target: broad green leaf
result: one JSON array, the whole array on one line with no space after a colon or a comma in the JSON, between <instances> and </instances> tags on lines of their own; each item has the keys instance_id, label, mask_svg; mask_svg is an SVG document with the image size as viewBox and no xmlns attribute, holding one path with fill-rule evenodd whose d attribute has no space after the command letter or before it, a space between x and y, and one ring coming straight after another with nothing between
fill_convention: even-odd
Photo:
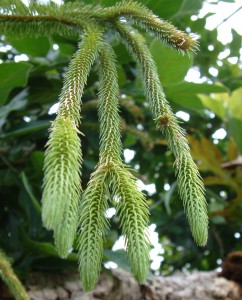
<instances>
[{"instance_id":1,"label":"broad green leaf","mask_svg":"<svg viewBox=\"0 0 242 300\"><path fill-rule=\"evenodd\" d=\"M211 141L204 137L200 140L195 139L191 136L187 136L190 146L193 159L199 161L199 169L203 171L211 171L216 174L224 176L224 171L221 167L222 161L222 156L220 151L219 150Z\"/></svg>"},{"instance_id":2,"label":"broad green leaf","mask_svg":"<svg viewBox=\"0 0 242 300\"><path fill-rule=\"evenodd\" d=\"M32 67L29 63L23 62L16 63L12 62L7 62L9 63L4 63L0 64L0 105L4 104L11 90L17 87L24 87L27 83L28 77L30 70Z\"/></svg>"},{"instance_id":3,"label":"broad green leaf","mask_svg":"<svg viewBox=\"0 0 242 300\"><path fill-rule=\"evenodd\" d=\"M230 55L231 57L235 56L239 56L240 55L240 51L242 44L242 39L241 35L237 33L234 29L232 29L232 33L233 37L232 42L230 44Z\"/></svg>"},{"instance_id":4,"label":"broad green leaf","mask_svg":"<svg viewBox=\"0 0 242 300\"><path fill-rule=\"evenodd\" d=\"M38 131L45 129L48 129L46 128L50 127L50 121L48 120L45 120L41 121L25 122L18 126L17 128L13 129L9 132L2 133L0 136L0 138L10 138Z\"/></svg>"},{"instance_id":5,"label":"broad green leaf","mask_svg":"<svg viewBox=\"0 0 242 300\"><path fill-rule=\"evenodd\" d=\"M242 88L238 88L232 92L230 97L228 93L224 93L213 95L213 97L201 95L199 97L204 105L206 107L213 111L214 113L222 119L226 119L228 123L228 129L230 134L234 139L240 152L242 152Z\"/></svg>"},{"instance_id":6,"label":"broad green leaf","mask_svg":"<svg viewBox=\"0 0 242 300\"><path fill-rule=\"evenodd\" d=\"M127 133L124 140L124 147L129 147L133 145L137 142L137 137L131 134Z\"/></svg>"},{"instance_id":7,"label":"broad green leaf","mask_svg":"<svg viewBox=\"0 0 242 300\"><path fill-rule=\"evenodd\" d=\"M229 97L228 93L219 93L221 94L217 94L213 97L205 95L199 95L200 100L201 100L205 107L206 107L209 109L222 119L223 118L226 116L227 108L227 102Z\"/></svg>"},{"instance_id":8,"label":"broad green leaf","mask_svg":"<svg viewBox=\"0 0 242 300\"><path fill-rule=\"evenodd\" d=\"M27 99L26 98L27 94L28 94L26 90L24 90L17 95L7 104L1 107L0 108L0 128L4 125L6 117L7 117L10 112L19 110L25 107L27 103Z\"/></svg>"},{"instance_id":9,"label":"broad green leaf","mask_svg":"<svg viewBox=\"0 0 242 300\"><path fill-rule=\"evenodd\" d=\"M165 19L170 19L171 17L175 17L188 14L196 14L202 6L203 1L201 0L178 0L174 1L166 0L143 0L139 1L141 2L154 12L156 14Z\"/></svg>"},{"instance_id":10,"label":"broad green leaf","mask_svg":"<svg viewBox=\"0 0 242 300\"><path fill-rule=\"evenodd\" d=\"M187 14L191 15L194 14L198 13L198 11L202 8L203 2L203 0L183 0L183 2L179 10L176 14L176 16L180 15L179 16Z\"/></svg>"},{"instance_id":11,"label":"broad green leaf","mask_svg":"<svg viewBox=\"0 0 242 300\"><path fill-rule=\"evenodd\" d=\"M16 37L11 36L6 38L7 40L18 52L33 56L41 57L46 56L50 48L49 38L45 37L25 37L20 39Z\"/></svg>"},{"instance_id":12,"label":"broad green leaf","mask_svg":"<svg viewBox=\"0 0 242 300\"><path fill-rule=\"evenodd\" d=\"M230 118L228 122L228 129L230 134L234 139L240 153L242 153L242 118L240 119L234 118Z\"/></svg>"},{"instance_id":13,"label":"broad green leaf","mask_svg":"<svg viewBox=\"0 0 242 300\"><path fill-rule=\"evenodd\" d=\"M183 2L182 0L171 1L169 0L142 0L142 3L148 7L150 9L156 14L161 17L165 19L169 19L171 16L175 15L181 6Z\"/></svg>"},{"instance_id":14,"label":"broad green leaf","mask_svg":"<svg viewBox=\"0 0 242 300\"><path fill-rule=\"evenodd\" d=\"M236 118L242 120L242 88L241 88L234 90L230 96L229 95L228 93L224 93L216 94L212 96L209 96L199 95L199 97L204 105L206 107L213 111L216 115L220 117L221 119L226 117L231 118Z\"/></svg>"},{"instance_id":15,"label":"broad green leaf","mask_svg":"<svg viewBox=\"0 0 242 300\"><path fill-rule=\"evenodd\" d=\"M43 169L44 161L44 152L40 151L35 151L31 153L30 158L31 161L33 165L34 169L37 173L42 173Z\"/></svg>"},{"instance_id":16,"label":"broad green leaf","mask_svg":"<svg viewBox=\"0 0 242 300\"><path fill-rule=\"evenodd\" d=\"M191 24L192 32L195 32L193 33L197 32L202 33L200 32L204 31L205 26L206 22L206 19L199 19L201 18L197 19L197 20L192 22Z\"/></svg>"},{"instance_id":17,"label":"broad green leaf","mask_svg":"<svg viewBox=\"0 0 242 300\"><path fill-rule=\"evenodd\" d=\"M40 104L53 103L53 104L58 101L59 96L61 89L61 82L60 80L52 79L48 80L44 77L36 77L31 79L31 85L29 89L29 93L28 98L29 102L34 103Z\"/></svg>"},{"instance_id":18,"label":"broad green leaf","mask_svg":"<svg viewBox=\"0 0 242 300\"><path fill-rule=\"evenodd\" d=\"M156 63L160 80L163 85L168 85L180 82L183 80L192 64L191 57L187 56L183 56L179 53L163 45L161 41L155 39L150 46L150 50L153 57Z\"/></svg>"},{"instance_id":19,"label":"broad green leaf","mask_svg":"<svg viewBox=\"0 0 242 300\"><path fill-rule=\"evenodd\" d=\"M166 94L168 98L177 103L186 107L188 107L192 109L204 109L204 106L201 100L198 95L199 94L221 93L228 91L225 87L216 85L208 84L202 83L204 84L200 84L188 82L182 82L177 84L166 86L165 91Z\"/></svg>"},{"instance_id":20,"label":"broad green leaf","mask_svg":"<svg viewBox=\"0 0 242 300\"><path fill-rule=\"evenodd\" d=\"M234 90L228 100L228 108L230 111L230 116L234 118L238 119L242 121L242 86L241 88Z\"/></svg>"}]
</instances>

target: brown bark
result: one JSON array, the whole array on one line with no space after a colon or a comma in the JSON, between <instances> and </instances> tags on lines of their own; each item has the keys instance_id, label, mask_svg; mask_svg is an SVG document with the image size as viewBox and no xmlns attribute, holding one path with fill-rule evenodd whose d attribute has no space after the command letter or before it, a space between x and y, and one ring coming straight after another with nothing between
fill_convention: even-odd
<instances>
[{"instance_id":1,"label":"brown bark","mask_svg":"<svg viewBox=\"0 0 242 300\"><path fill-rule=\"evenodd\" d=\"M98 283L93 291L89 293L84 293L78 274L54 274L33 273L25 284L29 295L32 300L144 300L233 300L237 300L242 299L239 295L240 291L240 287L237 283L218 276L217 272L196 272L189 274L178 273L174 275L166 277L153 277L147 280L146 284L142 286L138 284L130 274L120 269L115 269L110 272L102 274ZM5 299L1 297L0 299Z\"/></svg>"},{"instance_id":2,"label":"brown bark","mask_svg":"<svg viewBox=\"0 0 242 300\"><path fill-rule=\"evenodd\" d=\"M215 272L195 272L188 274L179 273L166 277L153 277L147 280L146 284L141 286L134 279L131 274L119 269L115 269L108 273L102 273L99 281L93 291L89 293L84 293L78 274L55 274L32 273L25 284L27 290L29 295L32 300L238 300L242 299L240 295L240 284L220 276ZM1 292L0 300L11 299L9 294Z\"/></svg>"}]
</instances>

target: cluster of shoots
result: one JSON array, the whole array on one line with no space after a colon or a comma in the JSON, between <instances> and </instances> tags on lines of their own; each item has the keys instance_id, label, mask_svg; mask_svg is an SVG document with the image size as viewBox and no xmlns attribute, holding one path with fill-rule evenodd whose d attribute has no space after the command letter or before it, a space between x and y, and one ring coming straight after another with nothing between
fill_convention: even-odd
<instances>
[{"instance_id":1,"label":"cluster of shoots","mask_svg":"<svg viewBox=\"0 0 242 300\"><path fill-rule=\"evenodd\" d=\"M194 38L179 30L169 23L156 16L140 3L131 1L120 2L111 7L84 4L79 1L66 3L60 6L52 2L47 5L39 4L33 1L27 7L19 0L0 0L0 33L15 36L60 34L65 35L78 35L80 39L77 50L70 63L59 99L60 104L56 119L52 123L45 156L42 207L42 217L44 226L53 231L56 248L61 257L67 257L76 237L78 241L79 270L84 289L89 292L94 286L100 273L103 253L103 244L109 225L106 213L110 199L115 203L117 214L126 243L126 250L132 273L140 283L145 283L149 269L149 256L150 244L147 230L148 226L149 210L143 193L138 189L136 180L122 160L121 129L119 111L119 92L115 54L107 38L108 34L113 31L135 59L141 74L145 93L157 127L167 140L168 146L174 155L175 161L174 165L180 194L195 243L202 246L206 244L208 223L204 187L196 165L192 159L184 131L179 125L166 99L157 73L157 69L144 38L138 30L138 26L146 30L167 45L182 53L196 52L198 46ZM96 63L99 77L98 114L100 125L100 142L99 161L85 190L81 187L81 175L82 155L80 138L81 132L81 117L82 97L87 78L94 63Z\"/></svg>"}]
</instances>

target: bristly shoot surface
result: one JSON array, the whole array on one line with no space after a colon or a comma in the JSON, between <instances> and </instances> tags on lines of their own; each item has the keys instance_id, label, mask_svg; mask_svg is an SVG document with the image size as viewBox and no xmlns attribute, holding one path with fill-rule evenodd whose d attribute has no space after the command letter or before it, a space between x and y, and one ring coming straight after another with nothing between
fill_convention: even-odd
<instances>
[{"instance_id":1,"label":"bristly shoot surface","mask_svg":"<svg viewBox=\"0 0 242 300\"><path fill-rule=\"evenodd\" d=\"M182 53L196 52L198 44L194 38L179 30L169 23L156 16L139 2L123 1L112 7L104 7L97 5L86 5L78 1L59 5L51 2L47 5L31 2L27 7L19 0L0 0L0 29L2 34L18 36L59 34L80 36L81 42L69 65L59 99L60 105L56 120L52 123L45 157L42 205L42 217L44 226L54 231L55 244L60 257L67 257L78 231L79 268L84 289L89 292L94 286L100 273L103 253L103 243L109 224L106 215L109 197L115 199L117 213L126 242L128 258L135 278L141 283L145 282L149 268L149 238L147 232L149 211L144 196L138 189L136 180L122 160L121 128L120 123L118 96L119 92L118 85L115 53L106 38L106 32L110 29L117 34L137 63L141 73L145 92L157 127L167 139L168 145L175 158L175 167L179 189L193 237L198 245L203 246L207 243L208 220L206 202L204 195L204 186L196 165L192 159L184 131L180 126L167 101L158 77L156 67L144 38L132 25L135 24L146 30L167 45ZM83 91L92 66L95 60L98 64L99 87L98 100L98 114L100 125L100 147L99 162L95 171L92 175L86 189L82 192L81 181L81 168L82 160L80 134L80 117ZM125 22L120 22L120 18L125 18Z\"/></svg>"}]
</instances>

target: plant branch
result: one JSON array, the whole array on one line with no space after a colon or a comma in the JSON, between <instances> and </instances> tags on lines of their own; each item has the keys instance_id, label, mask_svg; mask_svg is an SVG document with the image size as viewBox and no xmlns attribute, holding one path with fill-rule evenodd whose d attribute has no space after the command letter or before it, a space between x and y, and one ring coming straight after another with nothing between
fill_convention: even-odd
<instances>
[{"instance_id":1,"label":"plant branch","mask_svg":"<svg viewBox=\"0 0 242 300\"><path fill-rule=\"evenodd\" d=\"M233 16L242 9L242 7L240 7L237 9L230 15L221 21L214 29L218 28L220 26L224 23L226 22Z\"/></svg>"},{"instance_id":2,"label":"plant branch","mask_svg":"<svg viewBox=\"0 0 242 300\"><path fill-rule=\"evenodd\" d=\"M10 291L15 298L17 300L30 300L30 298L25 290L24 286L21 283L15 274L9 262L9 260L7 256L0 249L0 276L2 279L7 285Z\"/></svg>"},{"instance_id":3,"label":"plant branch","mask_svg":"<svg viewBox=\"0 0 242 300\"><path fill-rule=\"evenodd\" d=\"M204 186L198 171L198 169L191 156L189 147L183 129L181 129L176 118L172 112L170 107L166 99L161 85L159 79L156 67L152 57L143 37L133 28L129 26L121 24L121 22L116 22L115 26L120 34L121 38L129 51L137 59L143 78L143 82L147 98L150 104L154 118L156 122L157 128L161 130L168 140L168 145L175 157L175 166L178 183L178 189L181 197L194 239L200 245L205 245L207 241L207 234L208 222L206 205L206 201L204 195Z\"/></svg>"}]
</instances>

